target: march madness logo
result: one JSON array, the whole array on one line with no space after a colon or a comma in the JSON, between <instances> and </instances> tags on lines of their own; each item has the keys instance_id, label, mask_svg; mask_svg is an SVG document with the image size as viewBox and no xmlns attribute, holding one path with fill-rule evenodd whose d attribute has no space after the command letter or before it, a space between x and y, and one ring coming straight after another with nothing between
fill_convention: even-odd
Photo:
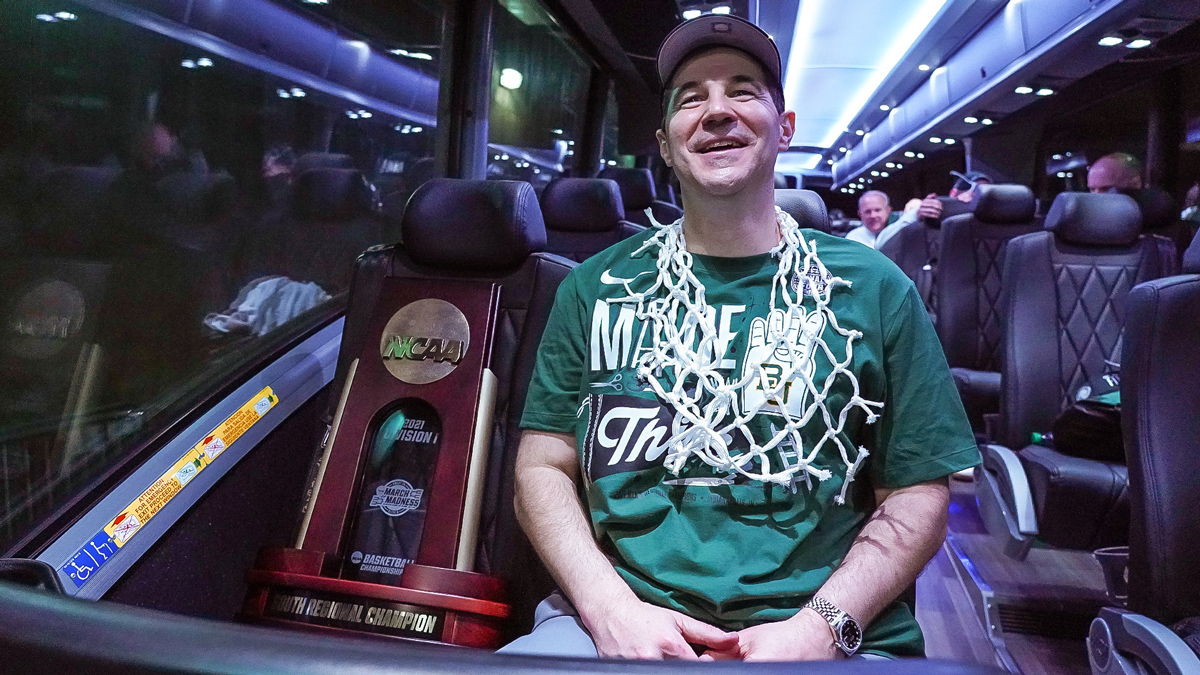
<instances>
[{"instance_id":1,"label":"march madness logo","mask_svg":"<svg viewBox=\"0 0 1200 675\"><path fill-rule=\"evenodd\" d=\"M410 483L402 479L391 480L385 485L377 487L375 495L371 499L369 505L372 509L377 507L387 515L393 517L401 516L420 507L424 489L414 489Z\"/></svg>"}]
</instances>

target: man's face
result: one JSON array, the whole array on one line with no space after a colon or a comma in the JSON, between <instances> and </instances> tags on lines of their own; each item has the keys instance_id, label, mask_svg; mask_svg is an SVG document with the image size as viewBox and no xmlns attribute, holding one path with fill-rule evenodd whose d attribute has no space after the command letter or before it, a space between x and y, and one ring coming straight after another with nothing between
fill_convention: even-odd
<instances>
[{"instance_id":1,"label":"man's face","mask_svg":"<svg viewBox=\"0 0 1200 675\"><path fill-rule=\"evenodd\" d=\"M1087 181L1089 192L1094 193L1112 193L1124 189L1137 189L1141 187L1140 180L1137 175L1127 169L1118 162L1107 158L1101 158L1088 170Z\"/></svg>"},{"instance_id":2,"label":"man's face","mask_svg":"<svg viewBox=\"0 0 1200 675\"><path fill-rule=\"evenodd\" d=\"M772 182L777 154L788 147L794 128L794 112L779 113L765 83L764 74L755 60L737 49L721 48L704 52L686 62L678 69L671 82L672 92L665 128L657 132L661 154L666 164L673 167L682 185L711 195L726 196L738 193L748 185L762 181Z\"/></svg>"},{"instance_id":3,"label":"man's face","mask_svg":"<svg viewBox=\"0 0 1200 675\"><path fill-rule=\"evenodd\" d=\"M886 225L892 211L890 207L884 199L877 195L867 195L860 199L858 215L864 226L874 233L880 232Z\"/></svg>"},{"instance_id":4,"label":"man's face","mask_svg":"<svg viewBox=\"0 0 1200 675\"><path fill-rule=\"evenodd\" d=\"M969 189L960 191L955 188L952 188L949 196L965 203L971 203L974 199L976 195L976 189L981 185L991 184L989 180L983 179L978 179Z\"/></svg>"}]
</instances>

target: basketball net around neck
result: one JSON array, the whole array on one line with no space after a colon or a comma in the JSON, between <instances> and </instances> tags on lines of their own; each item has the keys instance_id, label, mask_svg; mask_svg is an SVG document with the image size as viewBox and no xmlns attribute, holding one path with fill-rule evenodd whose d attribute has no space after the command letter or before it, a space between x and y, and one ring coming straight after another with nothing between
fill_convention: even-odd
<instances>
[{"instance_id":1,"label":"basketball net around neck","mask_svg":"<svg viewBox=\"0 0 1200 675\"><path fill-rule=\"evenodd\" d=\"M836 289L852 287L850 281L831 275L817 256L816 241L805 241L795 220L776 206L776 218L782 239L769 253L780 262L772 280L769 316L758 331L756 347L747 346L742 373L722 372L715 310L706 303L704 286L694 274L691 254L686 250L682 218L670 224L659 224L646 209L657 232L632 254L632 258L657 248L656 278L644 291L633 291L630 279L621 281L627 295L606 302L635 304L635 318L648 323L653 346L636 361L637 378L676 412L665 447L664 466L676 477L693 456L719 472L735 472L751 479L797 489L799 480L811 487L810 476L822 481L832 478L831 471L813 465L820 451L832 443L848 470L835 503L844 504L848 488L869 452L846 442L842 435L851 409L865 412L867 424L875 422L884 404L861 398L859 383L851 368L854 344L863 333L841 327L828 302ZM832 411L826 403L839 377L847 380L852 394L840 411ZM770 414L772 436L761 444L747 426L758 414ZM826 430L810 447L805 444L800 430L818 416ZM814 381L816 355L821 354L832 368L819 384ZM745 439L749 447L743 451L730 451L735 438ZM844 341L844 353L839 359L828 343ZM816 305L810 310L802 306L806 294ZM771 374L763 367L769 361Z\"/></svg>"}]
</instances>

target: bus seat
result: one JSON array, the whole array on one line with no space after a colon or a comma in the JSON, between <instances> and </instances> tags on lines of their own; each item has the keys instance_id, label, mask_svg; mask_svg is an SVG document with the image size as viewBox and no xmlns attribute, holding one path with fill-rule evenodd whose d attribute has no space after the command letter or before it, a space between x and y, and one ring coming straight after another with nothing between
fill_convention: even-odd
<instances>
[{"instance_id":1,"label":"bus seat","mask_svg":"<svg viewBox=\"0 0 1200 675\"><path fill-rule=\"evenodd\" d=\"M998 413L1000 392L999 354L1001 333L1000 317L1004 256L1008 239L1042 229L1034 219L1035 201L1032 191L1023 185L981 185L972 212L944 219L941 229L941 256L939 267L937 332L972 426L977 432L984 429L984 415Z\"/></svg>"},{"instance_id":2,"label":"bus seat","mask_svg":"<svg viewBox=\"0 0 1200 675\"><path fill-rule=\"evenodd\" d=\"M1182 272L1189 274L1200 274L1200 238L1194 238L1192 242L1183 255L1182 264Z\"/></svg>"},{"instance_id":3,"label":"bus seat","mask_svg":"<svg viewBox=\"0 0 1200 675\"><path fill-rule=\"evenodd\" d=\"M896 264L916 285L931 319L936 323L938 310L937 277L941 245L941 225L947 219L970 212L971 205L950 197L937 197L943 208L941 219L923 219L902 228L878 249Z\"/></svg>"},{"instance_id":4,"label":"bus seat","mask_svg":"<svg viewBox=\"0 0 1200 675\"><path fill-rule=\"evenodd\" d=\"M1046 219L1046 230L1016 237L1008 242L1005 261L1000 411L997 442L984 448L984 469L978 498L993 535L999 522L995 516L1005 505L1013 515L1032 510L1036 524L1007 529L1017 542L1008 551L1022 558L1034 532L1045 542L1062 548L1087 549L1125 542L1129 516L1125 465L1067 456L1047 447L1029 444L1032 432L1047 432L1060 412L1073 402L1083 386L1100 382L1110 363L1120 362L1126 298L1133 285L1175 273L1176 257L1171 241L1154 235L1141 235L1141 216L1134 201L1125 195L1064 193L1057 196ZM1010 448L1021 448L1016 463ZM1018 528L1026 538L1014 535Z\"/></svg>"},{"instance_id":5,"label":"bus seat","mask_svg":"<svg viewBox=\"0 0 1200 675\"><path fill-rule=\"evenodd\" d=\"M793 217L801 228L808 228L817 230L828 234L833 234L825 202L814 191L799 189L785 189L775 188L775 202L777 206Z\"/></svg>"},{"instance_id":6,"label":"bus seat","mask_svg":"<svg viewBox=\"0 0 1200 675\"><path fill-rule=\"evenodd\" d=\"M646 230L641 226L624 220L624 210L618 185L610 179L559 178L550 182L541 193L541 207L547 235L546 250L579 262L621 240Z\"/></svg>"},{"instance_id":7,"label":"bus seat","mask_svg":"<svg viewBox=\"0 0 1200 675\"><path fill-rule=\"evenodd\" d=\"M1200 579L1195 572L1200 563L1200 536L1195 527L1196 514L1200 513L1200 492L1195 491L1195 474L1200 462L1195 443L1200 434L1200 355L1195 348L1196 335L1200 333L1200 276L1190 274L1145 282L1129 292L1121 383L1123 436L1128 463L1130 512L1127 610L1105 609L1093 623L1088 651L1093 674L1146 672L1126 666L1129 661L1149 667L1150 673L1200 672L1200 640L1195 627L1200 613Z\"/></svg>"},{"instance_id":8,"label":"bus seat","mask_svg":"<svg viewBox=\"0 0 1200 675\"><path fill-rule=\"evenodd\" d=\"M102 214L119 170L112 167L65 166L51 170L33 180L28 201L28 215L22 239L35 255L93 256L104 245L107 235Z\"/></svg>"},{"instance_id":9,"label":"bus seat","mask_svg":"<svg viewBox=\"0 0 1200 675\"><path fill-rule=\"evenodd\" d=\"M351 169L356 168L352 157L348 154L321 152L307 152L298 157L292 169L292 173L297 176L311 169L326 168Z\"/></svg>"},{"instance_id":10,"label":"bus seat","mask_svg":"<svg viewBox=\"0 0 1200 675\"><path fill-rule=\"evenodd\" d=\"M1167 191L1158 188L1151 187L1140 189L1123 191L1137 202L1143 217L1143 232L1162 235L1172 240L1181 256L1191 243L1196 233L1197 221L1181 220L1178 203Z\"/></svg>"},{"instance_id":11,"label":"bus seat","mask_svg":"<svg viewBox=\"0 0 1200 675\"><path fill-rule=\"evenodd\" d=\"M258 242L266 251L267 265L260 264L253 277L264 273L281 274L298 281L316 283L332 295L348 290L353 262L358 255L368 247L382 243L383 218L373 211L373 190L361 172L355 169L317 168L300 173L295 181L289 215L279 223L278 240Z\"/></svg>"},{"instance_id":12,"label":"bus seat","mask_svg":"<svg viewBox=\"0 0 1200 675\"><path fill-rule=\"evenodd\" d=\"M559 256L545 253L546 232L534 189L526 182L434 179L419 187L408 203L401 225L404 245L375 246L356 261L334 391L340 390L351 360L361 352L369 328L368 321L384 278L474 280L503 285L491 364L499 382L475 570L507 579L515 611L510 639L531 629L534 606L553 589L551 580L517 526L513 505L515 456L520 437L519 423L539 344L558 286L575 263Z\"/></svg>"},{"instance_id":13,"label":"bus seat","mask_svg":"<svg viewBox=\"0 0 1200 675\"><path fill-rule=\"evenodd\" d=\"M600 171L599 178L614 180L619 185L626 220L649 228L651 224L645 213L645 209L650 208L656 220L660 223L672 223L683 215L682 209L672 204L657 200L653 179L650 170L646 168L632 168L610 167Z\"/></svg>"}]
</instances>

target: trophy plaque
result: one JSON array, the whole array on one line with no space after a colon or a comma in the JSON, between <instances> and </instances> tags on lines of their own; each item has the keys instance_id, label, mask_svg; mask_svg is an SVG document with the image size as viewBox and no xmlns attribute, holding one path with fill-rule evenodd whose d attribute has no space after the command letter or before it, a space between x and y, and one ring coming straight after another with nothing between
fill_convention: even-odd
<instances>
[{"instance_id":1,"label":"trophy plaque","mask_svg":"<svg viewBox=\"0 0 1200 675\"><path fill-rule=\"evenodd\" d=\"M241 616L255 622L328 631L343 631L484 648L498 648L502 625L510 612L501 580L472 572L497 383L490 366L491 348L501 287L491 283L390 278L383 279L364 345L349 366L334 418L317 464L295 547L263 549L248 577L250 587Z\"/></svg>"}]
</instances>

